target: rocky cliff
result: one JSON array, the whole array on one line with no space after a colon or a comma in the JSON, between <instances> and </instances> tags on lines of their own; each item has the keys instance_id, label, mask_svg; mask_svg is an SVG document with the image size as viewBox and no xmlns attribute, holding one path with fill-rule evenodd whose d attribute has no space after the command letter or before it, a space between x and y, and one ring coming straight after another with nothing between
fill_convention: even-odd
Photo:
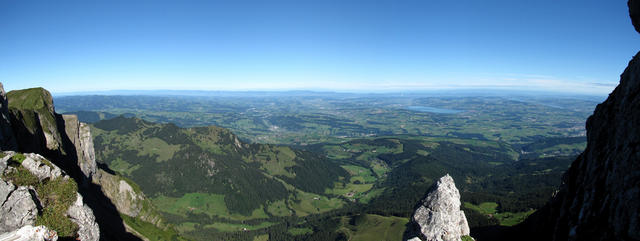
<instances>
[{"instance_id":1,"label":"rocky cliff","mask_svg":"<svg viewBox=\"0 0 640 241\"><path fill-rule=\"evenodd\" d=\"M640 240L640 53L635 55L621 76L620 83L604 102L598 105L586 124L588 144L585 150L573 163L563 177L561 188L547 206L528 219L526 225L533 240ZM633 25L640 33L640 1L632 0L628 2Z\"/></svg>"},{"instance_id":2,"label":"rocky cliff","mask_svg":"<svg viewBox=\"0 0 640 241\"><path fill-rule=\"evenodd\" d=\"M51 94L43 88L32 88L23 90L17 90L7 93L7 98L1 95L3 99L8 99L8 109L0 111L10 117L10 121L1 126L9 128L14 139L17 144L6 150L14 150L26 153L38 153L49 158L58 165L69 172L73 176L81 176L85 180L90 180L92 175L96 172L96 164L92 138L90 132L90 128L86 124L79 122L76 115L59 115L55 111ZM0 132L4 132L1 127Z\"/></svg>"},{"instance_id":3,"label":"rocky cliff","mask_svg":"<svg viewBox=\"0 0 640 241\"><path fill-rule=\"evenodd\" d=\"M8 101L2 83L0 83L0 150L17 150L17 145L15 137L13 133L12 126L10 122L10 118L8 106Z\"/></svg>"},{"instance_id":4,"label":"rocky cliff","mask_svg":"<svg viewBox=\"0 0 640 241\"><path fill-rule=\"evenodd\" d=\"M58 117L55 112L51 94L43 88L32 88L30 89L11 91L7 93L7 96L12 129L17 141L19 151L26 153L41 153L47 156L61 155L66 154L63 149L63 138L59 130L57 121Z\"/></svg>"},{"instance_id":5,"label":"rocky cliff","mask_svg":"<svg viewBox=\"0 0 640 241\"><path fill-rule=\"evenodd\" d=\"M65 132L71 143L73 148L68 148L67 152L75 151L75 156L77 160L77 164L85 177L89 180L95 174L97 169L94 148L90 128L87 124L78 121L77 115L62 115L63 123L64 121Z\"/></svg>"},{"instance_id":6,"label":"rocky cliff","mask_svg":"<svg viewBox=\"0 0 640 241\"><path fill-rule=\"evenodd\" d=\"M163 221L160 214L156 211L151 202L144 194L136 184L131 181L119 176L100 169L99 168L94 178L94 182L100 185L104 194L110 199L120 213L150 223L160 228L164 229L168 227Z\"/></svg>"},{"instance_id":7,"label":"rocky cliff","mask_svg":"<svg viewBox=\"0 0 640 241\"><path fill-rule=\"evenodd\" d=\"M459 192L455 185L453 178L447 174L438 180L429 190L426 196L417 207L412 219L412 223L417 231L414 233L417 237L411 238L410 241L417 241L421 240L432 241L455 241L460 240L464 236L469 236L470 230L464 213L460 208L461 204Z\"/></svg>"},{"instance_id":8,"label":"rocky cliff","mask_svg":"<svg viewBox=\"0 0 640 241\"><path fill-rule=\"evenodd\" d=\"M12 232L16 235L34 235L34 231L20 234L23 228L33 225L43 225L51 230L54 234L85 241L97 241L99 237L99 228L92 211L82 200L82 196L77 191L77 184L59 168L38 154L22 154L9 151L3 153L0 162L0 215L0 233Z\"/></svg>"},{"instance_id":9,"label":"rocky cliff","mask_svg":"<svg viewBox=\"0 0 640 241\"><path fill-rule=\"evenodd\" d=\"M134 183L128 183L121 177L104 171L97 167L93 141L89 125L78 121L76 115L60 115L55 112L52 96L47 90L39 88L11 91L5 95L0 83L0 150L14 150L18 154L32 152L23 156L29 157L21 165L42 183L48 183L51 176L56 177L61 175L81 185L74 188L81 194L64 194L57 191L51 194L65 199L69 203L63 208L69 212L62 214L58 213L56 217L42 217L42 202L38 198L37 185L21 185L9 182L5 177L0 185L0 191L13 194L1 198L7 206L0 210L0 234L6 232L17 234L21 227L40 224L38 220L50 220L64 216L71 222L76 223L77 229L74 229L80 240L94 240L101 235L97 227L103 234L102 238L108 240L141 240L130 232L120 215L123 214L135 219L153 224L162 229L168 228L155 208ZM59 232L62 227L67 238L70 226L60 227L45 226ZM34 164L31 159L43 159L39 164ZM26 172L17 172L21 175Z\"/></svg>"}]
</instances>

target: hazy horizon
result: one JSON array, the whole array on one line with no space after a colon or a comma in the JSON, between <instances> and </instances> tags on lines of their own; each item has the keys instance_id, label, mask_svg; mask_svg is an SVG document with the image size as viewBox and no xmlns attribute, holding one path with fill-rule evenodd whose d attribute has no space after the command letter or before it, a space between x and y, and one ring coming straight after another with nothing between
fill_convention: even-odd
<instances>
[{"instance_id":1,"label":"hazy horizon","mask_svg":"<svg viewBox=\"0 0 640 241\"><path fill-rule=\"evenodd\" d=\"M544 1L526 2L493 0L489 1L380 1L355 1L245 1L239 2L203 1L130 1L94 2L61 1L37 3L29 2L0 2L0 80L8 90L41 86L55 93L125 90L153 90L266 91L299 90L353 92L386 92L476 89L528 90L603 95L610 93L619 81L619 76L637 48L638 37L630 23L626 5L624 1L571 2Z\"/></svg>"}]
</instances>

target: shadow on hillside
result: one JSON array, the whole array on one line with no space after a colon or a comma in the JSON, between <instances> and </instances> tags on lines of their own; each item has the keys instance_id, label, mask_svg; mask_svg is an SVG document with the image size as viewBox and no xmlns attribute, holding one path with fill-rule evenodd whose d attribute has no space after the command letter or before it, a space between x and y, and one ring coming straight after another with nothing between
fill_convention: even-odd
<instances>
[{"instance_id":1,"label":"shadow on hillside","mask_svg":"<svg viewBox=\"0 0 640 241\"><path fill-rule=\"evenodd\" d=\"M57 153L55 160L59 160L64 163L55 163L58 165L78 183L78 191L82 196L84 202L93 212L100 230L100 240L141 240L141 239L126 231L123 221L115 206L108 197L104 195L100 186L91 182L91 180L80 170L77 153L74 145L65 132L65 124L61 115L56 114L57 123L57 127L61 135L66 154Z\"/></svg>"}]
</instances>

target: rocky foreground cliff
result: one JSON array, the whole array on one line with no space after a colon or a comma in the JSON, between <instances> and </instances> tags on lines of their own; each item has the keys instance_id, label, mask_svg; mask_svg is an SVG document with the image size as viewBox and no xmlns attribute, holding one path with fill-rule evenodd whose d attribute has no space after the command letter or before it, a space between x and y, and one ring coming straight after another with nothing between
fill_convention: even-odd
<instances>
[{"instance_id":1,"label":"rocky foreground cliff","mask_svg":"<svg viewBox=\"0 0 640 241\"><path fill-rule=\"evenodd\" d=\"M51 94L46 89L36 88L13 91L5 93L0 82L0 149L1 153L0 172L0 240L13 240L20 237L25 240L38 240L33 237L48 237L42 235L44 230L49 234L53 233L62 237L83 240L139 240L121 218L121 213L141 222L148 222L164 228L162 220L150 203L140 191L136 191L119 176L107 173L97 167L92 137L89 126L80 122L75 115L59 115L55 111Z\"/></svg>"},{"instance_id":2,"label":"rocky foreground cliff","mask_svg":"<svg viewBox=\"0 0 640 241\"><path fill-rule=\"evenodd\" d=\"M50 240L61 236L80 240L95 241L99 240L99 228L92 211L83 201L83 197L77 192L77 183L58 167L38 154L20 154L9 151L3 153L0 162L0 215L0 233L13 233L12 235L6 234L7 238L16 236L29 237L37 233L38 229L27 229L34 232L19 234L23 227L38 225L47 229L47 238Z\"/></svg>"}]
</instances>

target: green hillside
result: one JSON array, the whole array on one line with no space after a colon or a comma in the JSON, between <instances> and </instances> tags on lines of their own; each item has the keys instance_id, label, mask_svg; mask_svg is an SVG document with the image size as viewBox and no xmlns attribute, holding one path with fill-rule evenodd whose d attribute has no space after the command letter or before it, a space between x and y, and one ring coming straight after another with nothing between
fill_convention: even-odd
<instances>
[{"instance_id":1,"label":"green hillside","mask_svg":"<svg viewBox=\"0 0 640 241\"><path fill-rule=\"evenodd\" d=\"M174 224L179 231L186 233L196 230L235 231L260 229L273 225L279 217L302 216L330 211L345 206L345 200L336 195L327 195L324 191L350 178L349 173L333 162L316 154L283 146L244 143L226 129L215 127L180 128L172 124L155 124L135 118L117 117L95 123L92 127L97 159L114 171L134 181L159 209L168 221Z\"/></svg>"}]
</instances>

